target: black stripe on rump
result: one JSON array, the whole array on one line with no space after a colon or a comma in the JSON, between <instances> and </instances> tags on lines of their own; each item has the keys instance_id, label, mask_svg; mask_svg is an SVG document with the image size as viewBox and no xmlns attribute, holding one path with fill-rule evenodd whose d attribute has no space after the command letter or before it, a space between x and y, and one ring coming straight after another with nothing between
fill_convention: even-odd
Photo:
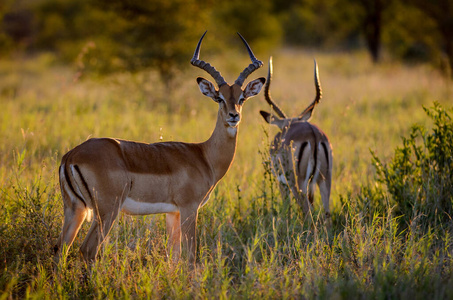
<instances>
[{"instance_id":1,"label":"black stripe on rump","mask_svg":"<svg viewBox=\"0 0 453 300\"><path fill-rule=\"evenodd\" d=\"M298 156L298 168L300 171L300 166L303 154L305 149L308 144L308 142L304 142L301 146Z\"/></svg>"},{"instance_id":2,"label":"black stripe on rump","mask_svg":"<svg viewBox=\"0 0 453 300\"><path fill-rule=\"evenodd\" d=\"M318 147L318 143L316 138L315 137L314 150L314 165L312 173L310 176L310 178L313 178L316 170L317 170L317 161ZM310 126L311 132L312 130L313 136L317 137L314 131L313 126Z\"/></svg>"},{"instance_id":3,"label":"black stripe on rump","mask_svg":"<svg viewBox=\"0 0 453 300\"><path fill-rule=\"evenodd\" d=\"M78 199L83 202L86 208L87 206L87 205L85 201L75 190L70 179L68 171L68 167L66 163L65 165L64 170L64 175L66 179L66 182L68 186L71 191ZM79 173L80 175L80 172Z\"/></svg>"},{"instance_id":4,"label":"black stripe on rump","mask_svg":"<svg viewBox=\"0 0 453 300\"><path fill-rule=\"evenodd\" d=\"M81 180L86 191L87 191L88 195L90 198L91 200L92 198L92 196L89 189L88 185L86 181L82 175L82 174L78 166L79 165L74 165L74 168L77 172L78 173Z\"/></svg>"},{"instance_id":5,"label":"black stripe on rump","mask_svg":"<svg viewBox=\"0 0 453 300\"><path fill-rule=\"evenodd\" d=\"M328 151L327 147L325 143L321 143L323 147L324 153L327 161L328 169L330 165L329 157L328 152Z\"/></svg>"}]
</instances>

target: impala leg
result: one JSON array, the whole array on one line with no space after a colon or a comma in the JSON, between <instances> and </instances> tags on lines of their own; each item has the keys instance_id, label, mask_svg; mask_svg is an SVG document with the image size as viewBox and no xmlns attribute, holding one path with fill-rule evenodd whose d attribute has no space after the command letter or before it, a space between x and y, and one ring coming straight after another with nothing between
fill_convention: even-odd
<instances>
[{"instance_id":1,"label":"impala leg","mask_svg":"<svg viewBox=\"0 0 453 300\"><path fill-rule=\"evenodd\" d=\"M282 198L284 202L290 198L290 191L288 183L282 161L282 158L279 156L272 158L272 172L275 178L277 179L280 192Z\"/></svg>"},{"instance_id":2,"label":"impala leg","mask_svg":"<svg viewBox=\"0 0 453 300\"><path fill-rule=\"evenodd\" d=\"M321 150L319 154L319 159L321 162L321 170L320 175L317 179L317 181L320 191L323 204L325 210L326 218L330 221L331 214L330 209L330 198L331 188L332 166L332 155L327 153L331 153L330 146L329 144L323 143L321 145L324 150L324 155L321 154Z\"/></svg>"},{"instance_id":3,"label":"impala leg","mask_svg":"<svg viewBox=\"0 0 453 300\"><path fill-rule=\"evenodd\" d=\"M315 184L312 180L309 184L308 189L308 199L311 205L313 205L314 201L314 194L315 188Z\"/></svg>"},{"instance_id":4,"label":"impala leg","mask_svg":"<svg viewBox=\"0 0 453 300\"><path fill-rule=\"evenodd\" d=\"M286 179L285 182L286 183L281 182L279 182L279 188L281 196L283 201L283 205L282 212L286 215L289 220L291 219L291 193L289 185L286 182Z\"/></svg>"},{"instance_id":5,"label":"impala leg","mask_svg":"<svg viewBox=\"0 0 453 300\"><path fill-rule=\"evenodd\" d=\"M282 158L278 157L272 158L272 171L274 176L277 180L280 193L283 203L283 210L282 208L283 213L288 215L288 219L291 219L291 200L290 189L286 174L285 175L285 170L282 163Z\"/></svg>"},{"instance_id":6,"label":"impala leg","mask_svg":"<svg viewBox=\"0 0 453 300\"><path fill-rule=\"evenodd\" d=\"M284 202L290 200L290 189L285 179L285 182L279 182L279 187L280 193ZM280 178L279 179L280 181Z\"/></svg>"},{"instance_id":7,"label":"impala leg","mask_svg":"<svg viewBox=\"0 0 453 300\"><path fill-rule=\"evenodd\" d=\"M174 262L178 261L181 253L181 228L180 213L178 212L166 213L166 229L168 236L167 256L172 258Z\"/></svg>"},{"instance_id":8,"label":"impala leg","mask_svg":"<svg viewBox=\"0 0 453 300\"><path fill-rule=\"evenodd\" d=\"M297 178L294 170L294 182L298 183L291 186L294 195L296 198L298 203L301 207L304 214L308 214L310 212L311 202L309 198L309 186L310 182L311 166L310 162L308 162L308 166L306 170L299 170L299 176ZM304 157L307 155L302 156L302 160L309 160Z\"/></svg>"},{"instance_id":9,"label":"impala leg","mask_svg":"<svg viewBox=\"0 0 453 300\"><path fill-rule=\"evenodd\" d=\"M314 161L311 155L311 146L310 142L306 142L305 147L301 146L298 150L301 154L298 162L293 159L294 178L297 178L295 182L297 182L298 187L294 186L293 193L296 188L298 195L297 199L302 209L304 214L309 214L313 200L313 189L308 185L311 185L311 179L313 171L314 165Z\"/></svg>"},{"instance_id":10,"label":"impala leg","mask_svg":"<svg viewBox=\"0 0 453 300\"><path fill-rule=\"evenodd\" d=\"M326 216L326 218L330 218L331 215L330 210L330 192L331 188L330 181L328 180L322 180L317 184L319 184L320 194L321 192L321 197L323 204Z\"/></svg>"},{"instance_id":11,"label":"impala leg","mask_svg":"<svg viewBox=\"0 0 453 300\"><path fill-rule=\"evenodd\" d=\"M196 259L196 228L198 212L198 208L188 208L190 209L185 208L180 210L181 232L181 236L183 248L182 247L183 252L183 256L188 259L190 265L194 266Z\"/></svg>"},{"instance_id":12,"label":"impala leg","mask_svg":"<svg viewBox=\"0 0 453 300\"><path fill-rule=\"evenodd\" d=\"M292 186L292 190L298 202L298 203L301 207L304 214L308 214L310 212L311 204L309 199L308 190L309 178L302 178L299 182L298 187L296 186Z\"/></svg>"},{"instance_id":13,"label":"impala leg","mask_svg":"<svg viewBox=\"0 0 453 300\"><path fill-rule=\"evenodd\" d=\"M73 199L76 201L71 201L68 194L63 191L64 209L64 222L62 230L60 235L54 248L55 254L54 261L57 265L62 256L66 256L68 251L72 244L77 234L87 215L88 211L84 204L77 199Z\"/></svg>"},{"instance_id":14,"label":"impala leg","mask_svg":"<svg viewBox=\"0 0 453 300\"><path fill-rule=\"evenodd\" d=\"M80 249L82 255L87 265L91 265L95 260L98 252L101 245L104 241L112 227L117 216L120 210L117 209L112 209L114 210L106 213L100 213L96 214L94 220L88 233Z\"/></svg>"}]
</instances>

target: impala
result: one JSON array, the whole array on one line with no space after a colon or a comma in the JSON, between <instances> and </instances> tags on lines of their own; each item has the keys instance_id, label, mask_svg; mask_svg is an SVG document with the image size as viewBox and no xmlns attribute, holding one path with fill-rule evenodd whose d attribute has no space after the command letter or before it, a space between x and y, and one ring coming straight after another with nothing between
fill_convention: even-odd
<instances>
[{"instance_id":1,"label":"impala","mask_svg":"<svg viewBox=\"0 0 453 300\"><path fill-rule=\"evenodd\" d=\"M280 131L275 137L271 145L270 151L273 170L274 174L279 182L280 191L284 199L288 198L291 190L299 205L301 206L304 213L308 212L313 203L315 183L319 186L322 201L324 206L326 217L330 218L329 197L330 199L332 164L332 149L327 136L316 126L308 122L312 115L314 109L319 102L322 95L318 72L318 68L315 60L314 77L316 92L316 96L314 100L299 116L292 118L288 118L278 106L273 101L270 94L270 85L273 71L272 60L272 56L269 61L269 66L268 75L265 87L265 99L278 116L272 115L264 111L260 112L265 121L279 127Z\"/></svg>"},{"instance_id":2,"label":"impala","mask_svg":"<svg viewBox=\"0 0 453 300\"><path fill-rule=\"evenodd\" d=\"M208 200L216 185L229 169L235 155L238 131L243 103L249 98L258 94L265 82L265 78L259 78L250 82L242 89L243 82L250 74L262 66L262 62L257 60L245 39L238 33L246 47L252 62L239 76L233 85L227 84L221 75L213 66L199 59L200 47L206 31L198 42L191 64L204 70L215 79L218 89L209 81L203 78L196 78L202 93L217 102L219 106L215 128L208 140L201 143L167 142L148 144L110 138L94 138L88 140L66 153L63 157L59 171L60 183L64 205L64 224L55 248L55 261L66 255L83 222L94 213L94 220L80 248L81 253L88 266L95 260L100 246L108 234L120 211L133 215L143 215L161 213L166 213L166 226L168 237L168 253L177 261L181 254L181 238L183 255L193 265L196 255L196 227L198 211Z\"/></svg>"}]
</instances>

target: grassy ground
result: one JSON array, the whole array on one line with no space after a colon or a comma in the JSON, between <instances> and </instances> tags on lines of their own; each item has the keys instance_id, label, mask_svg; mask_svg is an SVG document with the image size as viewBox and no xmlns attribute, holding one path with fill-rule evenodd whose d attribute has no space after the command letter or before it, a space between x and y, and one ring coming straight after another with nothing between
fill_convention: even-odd
<instances>
[{"instance_id":1,"label":"grassy ground","mask_svg":"<svg viewBox=\"0 0 453 300\"><path fill-rule=\"evenodd\" d=\"M432 127L422 108L437 101L447 106L453 99L452 83L427 66L408 66L388 62L375 67L364 53L346 54L316 54L323 90L323 98L312 119L330 138L334 151L334 166L332 196L333 227L328 230L317 216L320 206L316 204L313 219L303 216L294 201L289 209L282 202L268 167L267 148L277 129L265 124L258 112L261 108L268 110L261 94L247 102L244 107L236 158L229 172L217 187L208 204L200 211L198 227L198 261L196 271L190 272L184 263L175 266L166 261L164 215L137 217L121 215L91 276L85 279L77 250L90 224L85 224L66 260L54 272L51 259L53 246L61 228L63 215L57 172L61 155L89 137L107 136L150 142L173 140L197 142L208 138L215 124L217 105L199 92L194 78L208 75L194 68L180 73L169 92L154 73L122 74L101 78L80 77L69 68L55 66L50 55L22 61L0 61L0 253L0 299L17 298L259 298L434 298L449 298L453 297L452 224L445 224L442 229L422 230L416 227L402 228L390 205L383 213L361 212L357 203L364 200L363 187L377 185L370 150L386 162L414 123ZM274 55L273 97L290 116L300 113L314 98L312 53L286 49ZM207 58L231 83L248 63L245 57L238 58L226 53L224 57ZM267 70L265 66L250 77L266 76ZM385 192L377 201L386 202L388 197Z\"/></svg>"}]
</instances>

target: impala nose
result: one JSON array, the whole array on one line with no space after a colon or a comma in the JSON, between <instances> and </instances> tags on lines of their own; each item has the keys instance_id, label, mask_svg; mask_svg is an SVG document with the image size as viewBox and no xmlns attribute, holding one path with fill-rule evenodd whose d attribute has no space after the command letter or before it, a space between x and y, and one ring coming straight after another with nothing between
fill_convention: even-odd
<instances>
[{"instance_id":1,"label":"impala nose","mask_svg":"<svg viewBox=\"0 0 453 300\"><path fill-rule=\"evenodd\" d=\"M237 113L231 113L230 111L229 115L233 120L237 119L239 116L239 114Z\"/></svg>"},{"instance_id":2,"label":"impala nose","mask_svg":"<svg viewBox=\"0 0 453 300\"><path fill-rule=\"evenodd\" d=\"M236 127L240 120L240 118L239 113L234 112L230 112L229 114L229 118L227 120L228 124L232 127Z\"/></svg>"}]
</instances>

